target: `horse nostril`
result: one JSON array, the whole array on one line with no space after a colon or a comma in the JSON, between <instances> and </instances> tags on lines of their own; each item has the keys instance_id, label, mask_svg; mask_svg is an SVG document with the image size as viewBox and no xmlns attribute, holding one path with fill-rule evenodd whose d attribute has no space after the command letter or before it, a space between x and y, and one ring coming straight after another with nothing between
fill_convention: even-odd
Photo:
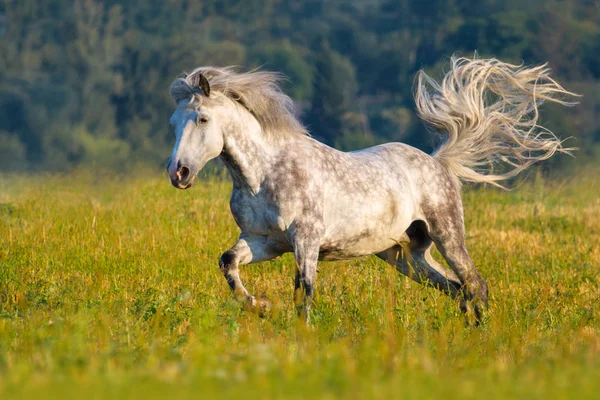
<instances>
[{"instance_id":1,"label":"horse nostril","mask_svg":"<svg viewBox=\"0 0 600 400\"><path fill-rule=\"evenodd\" d=\"M177 176L180 181L184 180L189 176L190 172L189 168L184 166L181 166L177 171Z\"/></svg>"}]
</instances>

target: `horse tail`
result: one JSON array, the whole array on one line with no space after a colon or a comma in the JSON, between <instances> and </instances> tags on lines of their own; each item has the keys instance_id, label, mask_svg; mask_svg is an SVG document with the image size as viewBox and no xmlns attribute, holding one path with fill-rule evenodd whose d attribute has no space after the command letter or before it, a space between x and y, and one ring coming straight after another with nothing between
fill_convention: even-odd
<instances>
[{"instance_id":1,"label":"horse tail","mask_svg":"<svg viewBox=\"0 0 600 400\"><path fill-rule=\"evenodd\" d=\"M418 74L415 97L417 112L426 125L441 133L446 139L432 154L456 179L458 185L463 181L486 183L502 187L498 182L512 178L536 162L547 159L558 152L570 154L571 148L563 148L563 142L549 130L538 124L538 106L546 100L568 106L577 104L564 99L576 95L566 90L551 78L546 64L530 68L504 63L495 59L459 58L452 56L450 64L450 70L439 84L421 70ZM501 172L493 173L494 164L505 164Z\"/></svg>"}]
</instances>

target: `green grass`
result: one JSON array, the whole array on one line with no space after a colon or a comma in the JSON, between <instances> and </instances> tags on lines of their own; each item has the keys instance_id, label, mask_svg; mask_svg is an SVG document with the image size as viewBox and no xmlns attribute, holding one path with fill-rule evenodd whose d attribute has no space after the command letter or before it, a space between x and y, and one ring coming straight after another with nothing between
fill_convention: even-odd
<instances>
[{"instance_id":1,"label":"green grass","mask_svg":"<svg viewBox=\"0 0 600 400\"><path fill-rule=\"evenodd\" d=\"M176 191L163 177L128 178L82 172L74 175L0 176L0 398L209 398L217 395L250 398L442 398L446 399L493 398L599 398L600 386L600 178L580 173L550 182L535 178L511 193L491 189L465 190L464 197L469 251L490 286L490 308L484 326L468 328L454 301L433 290L413 283L376 258L320 264L312 326L308 329L297 323L292 298L294 262L291 257L241 268L242 279L251 292L266 294L274 303L273 312L264 319L243 311L233 299L216 263L220 254L234 243L239 232L228 210L229 183L212 180L199 181L190 191Z\"/></svg>"}]
</instances>

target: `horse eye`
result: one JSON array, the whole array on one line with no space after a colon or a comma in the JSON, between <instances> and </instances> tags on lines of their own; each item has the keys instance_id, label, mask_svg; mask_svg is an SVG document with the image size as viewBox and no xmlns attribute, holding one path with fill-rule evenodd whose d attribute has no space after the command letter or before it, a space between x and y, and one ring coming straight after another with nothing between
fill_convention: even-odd
<instances>
[{"instance_id":1,"label":"horse eye","mask_svg":"<svg viewBox=\"0 0 600 400\"><path fill-rule=\"evenodd\" d=\"M197 123L198 125L202 124L206 124L208 122L208 118L207 118L203 116L199 116L197 119Z\"/></svg>"}]
</instances>

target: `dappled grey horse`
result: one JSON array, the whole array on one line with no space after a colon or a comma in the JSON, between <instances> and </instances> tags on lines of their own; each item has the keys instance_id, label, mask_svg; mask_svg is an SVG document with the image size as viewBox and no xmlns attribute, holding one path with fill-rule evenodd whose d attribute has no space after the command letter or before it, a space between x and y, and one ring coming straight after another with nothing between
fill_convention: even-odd
<instances>
[{"instance_id":1,"label":"dappled grey horse","mask_svg":"<svg viewBox=\"0 0 600 400\"><path fill-rule=\"evenodd\" d=\"M479 182L500 186L499 182L513 177L536 161L546 159L558 152L568 152L554 134L538 125L538 106L544 99L570 106L562 97L572 95L551 79L545 66L527 68L489 59L452 58L449 70L440 85L422 72L418 75L415 98L418 114L427 126L440 133L445 140L431 155L402 143L389 143L354 152L341 152L311 138L296 117L292 101L279 88L280 74L258 71L239 73L230 68L201 67L172 83L170 93L178 105L169 122L174 127L176 142L167 168L172 184L178 189L190 188L198 172L210 160L220 156L233 180L230 208L241 233L237 242L220 257L219 265L233 293L260 312L267 307L268 301L249 294L240 279L238 266L272 259L291 251L296 259L295 298L299 314L307 319L313 296L318 261L347 259L375 254L417 282L430 285L460 300L460 305L471 321L478 321L487 303L488 291L486 282L474 266L465 245L465 231L460 191L461 181ZM439 264L430 254L434 243L451 269ZM497 162L503 163L502 173L493 174L488 167Z\"/></svg>"}]
</instances>

